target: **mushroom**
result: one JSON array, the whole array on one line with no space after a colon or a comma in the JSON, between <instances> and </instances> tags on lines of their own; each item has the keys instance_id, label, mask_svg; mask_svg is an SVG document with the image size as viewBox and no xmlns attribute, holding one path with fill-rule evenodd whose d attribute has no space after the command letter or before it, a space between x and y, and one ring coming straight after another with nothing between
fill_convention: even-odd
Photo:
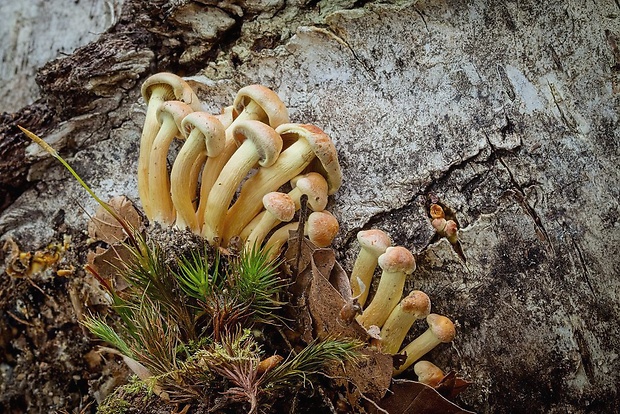
<instances>
[{"instance_id":1,"label":"mushroom","mask_svg":"<svg viewBox=\"0 0 620 414\"><path fill-rule=\"evenodd\" d=\"M455 221L451 220L448 220L444 228L444 234L445 236L451 244L456 244L458 240L458 227Z\"/></svg>"},{"instance_id":2,"label":"mushroom","mask_svg":"<svg viewBox=\"0 0 620 414\"><path fill-rule=\"evenodd\" d=\"M293 200L295 202L296 210L300 210L300 202L302 194L308 196L308 206L314 211L321 211L325 209L328 201L328 184L324 177L320 174L315 172L310 172L310 173L294 177L290 182L292 189L288 194Z\"/></svg>"},{"instance_id":3,"label":"mushroom","mask_svg":"<svg viewBox=\"0 0 620 414\"><path fill-rule=\"evenodd\" d=\"M455 328L453 322L448 318L444 316L436 314L429 314L426 319L429 326L427 330L400 351L406 353L406 361L399 369L395 370L395 375L402 373L406 369L423 356L441 343L447 343L452 341L455 335Z\"/></svg>"},{"instance_id":4,"label":"mushroom","mask_svg":"<svg viewBox=\"0 0 620 414\"><path fill-rule=\"evenodd\" d=\"M245 242L248 249L259 248L267 234L278 224L282 222L287 222L293 219L295 212L295 203L288 194L277 192L273 192L266 194L263 198L263 202L265 209L264 214L261 214L261 219L250 233Z\"/></svg>"},{"instance_id":5,"label":"mushroom","mask_svg":"<svg viewBox=\"0 0 620 414\"><path fill-rule=\"evenodd\" d=\"M274 91L260 85L251 85L240 89L235 98L230 117L226 108L221 117L230 122L226 130L226 141L224 149L219 156L208 160L203 171L201 182L200 200L198 210L199 221L201 222L205 220L206 207L208 200L208 195L222 170L237 149L237 142L232 132L237 124L249 120L256 120L269 125L273 128L289 121L287 108ZM269 191L276 191L276 188ZM267 193L266 190L261 196Z\"/></svg>"},{"instance_id":6,"label":"mushroom","mask_svg":"<svg viewBox=\"0 0 620 414\"><path fill-rule=\"evenodd\" d=\"M311 242L318 247L327 247L331 244L339 229L339 225L337 219L330 213L325 210L320 212L314 212L309 215L304 230L304 234L307 235ZM289 240L289 232L299 229L299 222L293 222L285 225L276 230L268 240L263 250L268 251L271 259L277 257L281 248Z\"/></svg>"},{"instance_id":7,"label":"mushroom","mask_svg":"<svg viewBox=\"0 0 620 414\"><path fill-rule=\"evenodd\" d=\"M384 232L378 229L364 230L357 233L357 239L361 248L355 263L351 274L350 283L353 297L358 297L359 304L363 307L367 299L371 282L378 263L378 257L385 252L387 248L391 246L391 241L388 235Z\"/></svg>"},{"instance_id":8,"label":"mushroom","mask_svg":"<svg viewBox=\"0 0 620 414\"><path fill-rule=\"evenodd\" d=\"M169 73L158 73L148 78L142 85L141 92L143 98L147 105L146 116L140 143L140 148L138 164L138 186L139 194L145 212L148 217L152 215L149 200L149 188L148 184L149 180L149 159L154 140L156 136L160 126L157 115L158 109L163 102L173 100L181 101L191 106L193 110L200 110L201 103L189 85L181 78L176 75Z\"/></svg>"},{"instance_id":9,"label":"mushroom","mask_svg":"<svg viewBox=\"0 0 620 414\"><path fill-rule=\"evenodd\" d=\"M167 157L170 144L175 136L184 137L180 131L182 131L181 122L193 110L190 106L179 101L167 101L160 105L157 116L161 124L161 127L154 140L149 158L148 177L148 197L151 214L146 216L151 220L168 225L172 225L175 218L175 212L170 193L170 180L167 168Z\"/></svg>"},{"instance_id":10,"label":"mushroom","mask_svg":"<svg viewBox=\"0 0 620 414\"><path fill-rule=\"evenodd\" d=\"M320 248L327 247L330 245L337 234L339 229L339 224L336 218L332 214L327 211L315 211L308 216L306 228L306 233L311 242Z\"/></svg>"},{"instance_id":11,"label":"mushroom","mask_svg":"<svg viewBox=\"0 0 620 414\"><path fill-rule=\"evenodd\" d=\"M171 186L171 198L177 213L176 227L181 229L188 228L195 233L200 233L200 226L194 205L200 172L207 157L214 157L220 154L223 149L225 140L225 128L217 118L205 112L194 112L189 114L182 120L181 125L183 131L187 137L173 164L170 176Z\"/></svg>"},{"instance_id":12,"label":"mushroom","mask_svg":"<svg viewBox=\"0 0 620 414\"><path fill-rule=\"evenodd\" d=\"M328 199L328 185L325 179L318 173L312 172L307 174L298 176L291 180L291 185L293 188L288 194L295 204L295 210L300 210L300 200L302 195L307 195L310 208L314 211L321 211L325 209ZM262 211L249 222L244 228L239 235L242 240L246 240L249 235L258 224L266 212Z\"/></svg>"},{"instance_id":13,"label":"mushroom","mask_svg":"<svg viewBox=\"0 0 620 414\"><path fill-rule=\"evenodd\" d=\"M398 246L396 247L388 247L385 252L378 259L378 263L382 270L382 274L374 297L371 303L357 319L366 329L372 325L382 327L392 311L401 299L406 277L414 271L416 266L414 257L410 251L403 247Z\"/></svg>"},{"instance_id":14,"label":"mushroom","mask_svg":"<svg viewBox=\"0 0 620 414\"><path fill-rule=\"evenodd\" d=\"M276 132L282 135L283 141L287 143L292 142L281 154L276 162L269 168L260 169L255 175L247 180L242 187L238 199L228 212L226 218L226 231L223 239L228 240L235 235L239 235L241 231L261 209L260 201L263 195L271 191L275 191L288 181L302 172L315 157L320 160L328 185L328 194L333 194L341 185L342 177L335 147L329 136L316 126L300 124L283 124L276 128Z\"/></svg>"},{"instance_id":15,"label":"mushroom","mask_svg":"<svg viewBox=\"0 0 620 414\"><path fill-rule=\"evenodd\" d=\"M430 214L432 219L431 224L435 228L439 235L446 237L451 244L456 244L458 240L458 226L454 220L446 220L445 213L443 209L440 205L436 204L432 204L430 208Z\"/></svg>"},{"instance_id":16,"label":"mushroom","mask_svg":"<svg viewBox=\"0 0 620 414\"><path fill-rule=\"evenodd\" d=\"M437 387L437 386L445 376L445 373L438 367L434 364L428 361L419 361L414 364L414 371L418 378L418 382L422 383L431 387Z\"/></svg>"},{"instance_id":17,"label":"mushroom","mask_svg":"<svg viewBox=\"0 0 620 414\"><path fill-rule=\"evenodd\" d=\"M431 304L430 299L426 293L415 289L394 308L385 322L381 330L381 336L383 339L383 352L389 354L396 354L400 348L407 333L416 320L425 318L429 315L431 308Z\"/></svg>"},{"instance_id":18,"label":"mushroom","mask_svg":"<svg viewBox=\"0 0 620 414\"><path fill-rule=\"evenodd\" d=\"M259 121L253 120L246 120L237 123L231 127L233 137L241 143L239 147L226 164L219 175L209 194L205 211L202 233L210 243L214 243L217 237L221 239L222 227L227 209L239 184L257 162L264 167L272 165L276 160L282 148L282 139L271 127Z\"/></svg>"}]
</instances>

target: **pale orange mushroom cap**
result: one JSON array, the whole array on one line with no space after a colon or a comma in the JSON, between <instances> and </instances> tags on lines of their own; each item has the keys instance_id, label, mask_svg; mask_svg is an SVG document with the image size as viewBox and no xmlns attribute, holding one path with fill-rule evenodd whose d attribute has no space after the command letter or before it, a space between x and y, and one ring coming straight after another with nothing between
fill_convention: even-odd
<instances>
[{"instance_id":1,"label":"pale orange mushroom cap","mask_svg":"<svg viewBox=\"0 0 620 414\"><path fill-rule=\"evenodd\" d=\"M415 290L410 292L408 296L401 300L401 307L404 312L416 315L416 319L420 319L429 315L431 308L431 303L430 299L427 294L419 290Z\"/></svg>"},{"instance_id":2,"label":"pale orange mushroom cap","mask_svg":"<svg viewBox=\"0 0 620 414\"><path fill-rule=\"evenodd\" d=\"M385 252L378 259L378 263L382 270L389 273L401 272L407 275L412 273L415 271L416 267L415 259L410 251L404 247L400 246L393 247L388 247Z\"/></svg>"},{"instance_id":3,"label":"pale orange mushroom cap","mask_svg":"<svg viewBox=\"0 0 620 414\"><path fill-rule=\"evenodd\" d=\"M339 229L339 224L336 218L330 213L326 211L322 211L320 212L314 212L309 215L307 221L307 233L310 240L319 247L325 247L329 246L337 234Z\"/></svg>"},{"instance_id":4,"label":"pale orange mushroom cap","mask_svg":"<svg viewBox=\"0 0 620 414\"><path fill-rule=\"evenodd\" d=\"M288 194L277 192L269 192L263 198L263 205L267 211L280 221L285 222L291 221L293 219L295 212L295 204Z\"/></svg>"},{"instance_id":5,"label":"pale orange mushroom cap","mask_svg":"<svg viewBox=\"0 0 620 414\"><path fill-rule=\"evenodd\" d=\"M342 183L342 174L339 163L337 151L333 142L329 136L322 130L315 125L307 124L284 124L275 129L281 134L284 142L288 142L295 141L302 137L306 140L315 156L305 171L315 171L321 173L325 178L328 184L328 195L334 194L340 187Z\"/></svg>"},{"instance_id":6,"label":"pale orange mushroom cap","mask_svg":"<svg viewBox=\"0 0 620 414\"><path fill-rule=\"evenodd\" d=\"M288 110L285 105L274 91L262 85L250 85L240 89L235 98L233 105L234 111L239 115L252 101L264 111L268 118L269 124L273 129L280 125L289 122Z\"/></svg>"},{"instance_id":7,"label":"pale orange mushroom cap","mask_svg":"<svg viewBox=\"0 0 620 414\"><path fill-rule=\"evenodd\" d=\"M154 87L163 86L168 89L166 100L177 100L191 106L193 110L201 110L201 103L192 89L187 82L180 77L174 74L165 72L161 72L153 75L146 79L141 88L141 93L144 100L148 105Z\"/></svg>"},{"instance_id":8,"label":"pale orange mushroom cap","mask_svg":"<svg viewBox=\"0 0 620 414\"><path fill-rule=\"evenodd\" d=\"M443 209L440 205L436 204L432 204L430 207L430 214L433 219L441 218L445 218L445 214Z\"/></svg>"},{"instance_id":9,"label":"pale orange mushroom cap","mask_svg":"<svg viewBox=\"0 0 620 414\"><path fill-rule=\"evenodd\" d=\"M444 316L436 314L429 314L426 319L430 329L433 334L440 342L444 343L451 342L454 338L456 333L454 324L450 319Z\"/></svg>"},{"instance_id":10,"label":"pale orange mushroom cap","mask_svg":"<svg viewBox=\"0 0 620 414\"><path fill-rule=\"evenodd\" d=\"M359 243L361 248L366 250L373 254L376 258L385 252L387 248L391 246L391 241L388 235L384 231L377 229L371 229L369 230L364 230L357 233L357 239Z\"/></svg>"}]
</instances>

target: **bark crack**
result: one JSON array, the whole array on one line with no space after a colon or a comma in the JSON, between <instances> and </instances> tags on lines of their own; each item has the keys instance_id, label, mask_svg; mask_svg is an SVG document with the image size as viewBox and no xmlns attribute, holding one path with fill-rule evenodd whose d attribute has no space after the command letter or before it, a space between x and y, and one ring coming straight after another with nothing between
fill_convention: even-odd
<instances>
[{"instance_id":1,"label":"bark crack","mask_svg":"<svg viewBox=\"0 0 620 414\"><path fill-rule=\"evenodd\" d=\"M315 30L324 34L332 38L342 45L346 47L351 53L354 59L358 62L373 81L377 80L377 76L373 68L366 64L364 60L359 57L351 45L343 38L337 34L336 34L334 30L330 28L325 28L315 27Z\"/></svg>"},{"instance_id":2,"label":"bark crack","mask_svg":"<svg viewBox=\"0 0 620 414\"><path fill-rule=\"evenodd\" d=\"M541 240L546 243L551 252L555 255L555 248L551 242L545 227L540 217L533 206L528 203L523 186L516 180L512 171L503 158L501 153L502 151L494 146L491 142L487 133L485 133L486 140L491 150L491 156L488 158L491 160L495 159L504 167L509 177L510 183L513 188L513 194L515 199L524 210L529 217L533 220L536 233ZM514 132L511 120L506 116L507 125L500 130L503 135ZM515 148L516 149L520 148L521 144Z\"/></svg>"},{"instance_id":3,"label":"bark crack","mask_svg":"<svg viewBox=\"0 0 620 414\"><path fill-rule=\"evenodd\" d=\"M590 273L584 259L583 253L580 247L571 235L571 242L576 253L577 253L577 257L580 265L582 269L582 275L584 279L594 297L598 296L596 291L593 286L590 279Z\"/></svg>"}]
</instances>

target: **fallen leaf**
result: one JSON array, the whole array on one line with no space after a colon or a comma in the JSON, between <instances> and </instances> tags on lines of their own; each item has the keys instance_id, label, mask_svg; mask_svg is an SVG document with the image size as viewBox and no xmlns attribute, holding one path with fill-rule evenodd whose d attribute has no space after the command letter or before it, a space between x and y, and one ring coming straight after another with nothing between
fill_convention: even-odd
<instances>
[{"instance_id":1,"label":"fallen leaf","mask_svg":"<svg viewBox=\"0 0 620 414\"><path fill-rule=\"evenodd\" d=\"M442 396L434 389L428 386L418 382L407 380L393 380L390 394L381 400L379 407L391 414L406 414L410 413L423 414L473 414L473 412L462 409ZM369 407L369 412L373 414L382 412L375 407Z\"/></svg>"},{"instance_id":2,"label":"fallen leaf","mask_svg":"<svg viewBox=\"0 0 620 414\"><path fill-rule=\"evenodd\" d=\"M351 300L349 280L341 266L336 262L333 250L328 248L318 248L304 237L301 241L293 231L285 257L291 268L298 266L301 272L294 274L294 281L291 287L292 299L296 313L296 320L300 329L302 339L307 342L316 339L323 339L337 337L344 337L367 342L369 338L365 329L355 319L347 320L340 317L342 308L347 304L344 296ZM385 395L390 384L393 370L392 357L369 348L363 348L360 360L333 366L327 373L337 384L348 389L348 382L352 383L356 388L349 399L354 407L361 393L367 398L377 401Z\"/></svg>"},{"instance_id":3,"label":"fallen leaf","mask_svg":"<svg viewBox=\"0 0 620 414\"><path fill-rule=\"evenodd\" d=\"M451 371L441 380L435 388L439 393L448 399L452 400L459 394L465 390L471 383L457 376L455 371Z\"/></svg>"},{"instance_id":4,"label":"fallen leaf","mask_svg":"<svg viewBox=\"0 0 620 414\"><path fill-rule=\"evenodd\" d=\"M89 251L87 255L87 263L103 278L110 281L114 281L113 285L117 291L124 290L128 285L124 278L120 276L119 269L124 269L127 263L130 263L133 258L133 256L127 246L117 243L106 249L97 246L95 251Z\"/></svg>"},{"instance_id":5,"label":"fallen leaf","mask_svg":"<svg viewBox=\"0 0 620 414\"><path fill-rule=\"evenodd\" d=\"M102 241L111 245L125 240L126 235L122 227L101 205L88 223L88 233L90 238ZM141 224L141 219L140 214L129 199L124 196L117 196L110 199L108 203L113 209L135 229L139 228Z\"/></svg>"}]
</instances>

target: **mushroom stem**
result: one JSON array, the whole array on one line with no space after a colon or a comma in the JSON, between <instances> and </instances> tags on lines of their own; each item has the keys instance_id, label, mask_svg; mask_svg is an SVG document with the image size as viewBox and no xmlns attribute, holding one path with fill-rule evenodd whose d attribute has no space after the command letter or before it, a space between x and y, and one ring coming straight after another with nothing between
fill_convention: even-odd
<instances>
[{"instance_id":1,"label":"mushroom stem","mask_svg":"<svg viewBox=\"0 0 620 414\"><path fill-rule=\"evenodd\" d=\"M154 140L160 127L160 123L157 116L158 110L162 103L171 100L177 100L185 103L191 106L193 110L199 110L200 105L200 101L187 83L181 78L176 75L169 73L158 73L148 78L142 86L141 92L144 100L147 105L146 117L141 136L139 157L138 164L138 187L139 195L147 218L152 216L149 191L149 160Z\"/></svg>"},{"instance_id":2,"label":"mushroom stem","mask_svg":"<svg viewBox=\"0 0 620 414\"><path fill-rule=\"evenodd\" d=\"M376 293L371 303L357 319L359 323L367 329L372 325L382 327L392 311L400 301L407 275L412 273L415 269L415 260L410 251L403 247L398 246L396 247L388 247L385 252L378 259L378 264L382 269L382 273Z\"/></svg>"},{"instance_id":3,"label":"mushroom stem","mask_svg":"<svg viewBox=\"0 0 620 414\"><path fill-rule=\"evenodd\" d=\"M376 229L361 231L356 235L361 248L355 263L351 274L350 283L352 291L352 296L358 298L358 302L362 308L367 299L373 276L378 263L378 258L391 244L389 236L383 231Z\"/></svg>"},{"instance_id":4,"label":"mushroom stem","mask_svg":"<svg viewBox=\"0 0 620 414\"><path fill-rule=\"evenodd\" d=\"M435 314L428 314L427 319L429 327L426 331L401 350L401 353L406 352L407 356L404 364L399 369L395 370L395 375L401 373L424 355L429 352L441 343L451 342L455 335L455 331L454 324L447 317Z\"/></svg>"},{"instance_id":5,"label":"mushroom stem","mask_svg":"<svg viewBox=\"0 0 620 414\"><path fill-rule=\"evenodd\" d=\"M282 222L287 222L293 219L295 212L295 203L288 194L276 192L266 194L263 198L263 203L266 209L260 220L248 236L245 243L247 248L251 249L260 247L264 239L271 230L275 226Z\"/></svg>"},{"instance_id":6,"label":"mushroom stem","mask_svg":"<svg viewBox=\"0 0 620 414\"><path fill-rule=\"evenodd\" d=\"M169 147L175 136L183 136L180 131L181 129L181 120L192 111L191 107L179 101L169 101L160 105L158 116L161 121L161 127L154 140L149 160L148 176L149 202L151 210L151 216L147 216L151 220L168 225L173 225L175 218L175 212L170 193L170 180L167 167L167 158Z\"/></svg>"},{"instance_id":7,"label":"mushroom stem","mask_svg":"<svg viewBox=\"0 0 620 414\"><path fill-rule=\"evenodd\" d=\"M430 313L431 304L429 297L422 291L417 290L411 292L408 296L401 300L399 304L392 311L381 329L382 347L382 352L389 354L396 354L400 348L407 333L416 320L424 318Z\"/></svg>"},{"instance_id":8,"label":"mushroom stem","mask_svg":"<svg viewBox=\"0 0 620 414\"><path fill-rule=\"evenodd\" d=\"M265 252L268 252L269 260L273 260L278 256L283 245L288 241L289 237L290 231L296 231L299 227L300 222L292 222L294 223L289 223L277 229L271 236L266 243L264 249Z\"/></svg>"},{"instance_id":9,"label":"mushroom stem","mask_svg":"<svg viewBox=\"0 0 620 414\"><path fill-rule=\"evenodd\" d=\"M240 122L232 128L232 133L235 138L244 141L226 164L219 175L208 197L205 212L202 234L210 243L214 243L221 238L223 224L226 212L236 190L243 179L257 162L264 166L273 164L277 158L282 146L282 141L280 137L271 127L258 121L251 120Z\"/></svg>"},{"instance_id":10,"label":"mushroom stem","mask_svg":"<svg viewBox=\"0 0 620 414\"><path fill-rule=\"evenodd\" d=\"M182 122L182 128L188 136L173 164L170 176L171 184L171 198L177 213L175 226L180 229L188 228L193 232L199 234L200 230L200 222L198 221L194 204L200 171L207 158L219 155L223 148L225 136L225 128L217 118L204 112L193 112L185 117Z\"/></svg>"}]
</instances>

